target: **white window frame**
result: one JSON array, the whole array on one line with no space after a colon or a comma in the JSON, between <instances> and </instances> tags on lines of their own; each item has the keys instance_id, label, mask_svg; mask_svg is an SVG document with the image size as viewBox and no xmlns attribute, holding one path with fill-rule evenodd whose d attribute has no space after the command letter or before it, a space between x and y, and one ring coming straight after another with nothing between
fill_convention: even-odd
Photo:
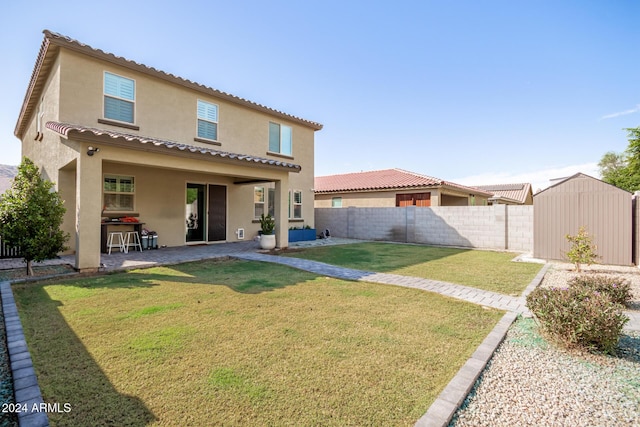
<instances>
[{"instance_id":1,"label":"white window frame","mask_svg":"<svg viewBox=\"0 0 640 427\"><path fill-rule=\"evenodd\" d=\"M135 176L129 175L105 174L103 176L103 186L102 184L103 192L102 198L103 204L103 212L135 212L136 203L135 190ZM117 201L120 195L129 196L132 198L131 209L127 208L123 209L121 203L119 203L114 207L108 207L105 199L107 195L115 195ZM131 190L129 191L122 190L120 181L124 179L131 180ZM116 179L115 189L106 189L106 179Z\"/></svg>"},{"instance_id":2,"label":"white window frame","mask_svg":"<svg viewBox=\"0 0 640 427\"><path fill-rule=\"evenodd\" d=\"M275 205L275 189L273 188L262 186L255 186L254 189L254 219L259 219L261 215L257 215L257 211L256 209L257 205L262 204L262 212L266 214L270 214L274 217ZM262 191L262 198L256 199L259 189L263 190Z\"/></svg>"},{"instance_id":3,"label":"white window frame","mask_svg":"<svg viewBox=\"0 0 640 427\"><path fill-rule=\"evenodd\" d=\"M293 127L274 122L269 122L268 152L293 157ZM278 136L279 139L278 144L278 150L272 150L271 143L271 125L278 126L279 131ZM288 129L287 133L290 137L288 142L289 152L283 152L283 128Z\"/></svg>"},{"instance_id":4,"label":"white window frame","mask_svg":"<svg viewBox=\"0 0 640 427\"><path fill-rule=\"evenodd\" d=\"M109 71L103 71L103 98L102 115L105 120L107 120L130 125L135 125L137 116L136 107L136 103L137 83L135 79L117 74L113 72ZM107 74L108 74L124 79L129 80L133 82L133 99L128 99L109 94L106 93L106 78ZM107 97L121 101L130 103L133 105L132 112L133 116L131 122L127 121L124 121L112 118L106 116L106 103L105 101Z\"/></svg>"},{"instance_id":5,"label":"white window frame","mask_svg":"<svg viewBox=\"0 0 640 427\"><path fill-rule=\"evenodd\" d=\"M303 219L303 204L302 191L293 189L289 193L289 219ZM296 216L296 206L299 206L299 216ZM299 202L296 201L296 194L299 194Z\"/></svg>"},{"instance_id":6,"label":"white window frame","mask_svg":"<svg viewBox=\"0 0 640 427\"><path fill-rule=\"evenodd\" d=\"M209 141L213 141L217 142L219 139L219 105L211 102L200 99L197 99L196 108L196 114L197 118L196 123L196 132L197 138ZM199 121L210 123L215 125L216 133L216 138L214 139L208 138L199 134ZM210 106L215 107L215 121L209 119L205 117L200 117L199 112L199 104L201 103L206 104Z\"/></svg>"},{"instance_id":7,"label":"white window frame","mask_svg":"<svg viewBox=\"0 0 640 427\"><path fill-rule=\"evenodd\" d=\"M332 197L331 203L331 207L334 208L342 208L342 197Z\"/></svg>"}]
</instances>

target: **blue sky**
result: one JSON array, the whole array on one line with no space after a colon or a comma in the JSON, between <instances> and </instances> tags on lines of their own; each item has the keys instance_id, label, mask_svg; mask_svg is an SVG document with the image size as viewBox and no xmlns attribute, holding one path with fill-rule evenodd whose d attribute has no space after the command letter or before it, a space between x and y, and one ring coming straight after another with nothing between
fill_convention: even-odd
<instances>
[{"instance_id":1,"label":"blue sky","mask_svg":"<svg viewBox=\"0 0 640 427\"><path fill-rule=\"evenodd\" d=\"M118 1L38 1L5 2L0 9L0 54L3 59L0 104L0 164L20 163L20 143L12 134L45 28L89 45L324 125L324 129L316 133L316 176L396 167L464 184L486 184L529 181L537 188L548 185L547 180L581 171L597 177L597 163L606 151L623 151L628 143L624 128L640 126L640 56L637 52L640 45L640 2L634 1L408 1L384 2L332 0L314 1Z\"/></svg>"}]
</instances>

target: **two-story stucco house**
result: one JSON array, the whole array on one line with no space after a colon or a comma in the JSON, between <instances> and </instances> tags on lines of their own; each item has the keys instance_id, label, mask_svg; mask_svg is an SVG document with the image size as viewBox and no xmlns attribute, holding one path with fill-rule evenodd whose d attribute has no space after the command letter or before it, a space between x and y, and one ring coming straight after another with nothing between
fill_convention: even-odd
<instances>
[{"instance_id":1,"label":"two-story stucco house","mask_svg":"<svg viewBox=\"0 0 640 427\"><path fill-rule=\"evenodd\" d=\"M70 251L75 252L75 267L81 271L99 268L101 250L104 246L104 225L107 219L135 217L146 229L156 231L160 245L173 246L235 241L255 237L259 229L258 216L269 211L276 219L276 235L279 248L288 246L287 230L297 222L314 225L314 133L322 128L321 124L294 116L91 47L64 36L46 31L15 129L15 134L22 142L22 152L39 166L44 177L54 182L67 207L63 228L71 234Z\"/></svg>"}]
</instances>

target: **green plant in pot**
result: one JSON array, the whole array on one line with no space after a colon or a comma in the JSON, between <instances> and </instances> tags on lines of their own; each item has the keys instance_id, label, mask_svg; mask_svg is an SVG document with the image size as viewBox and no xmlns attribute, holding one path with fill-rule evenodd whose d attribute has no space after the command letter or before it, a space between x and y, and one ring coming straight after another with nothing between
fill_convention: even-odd
<instances>
[{"instance_id":1,"label":"green plant in pot","mask_svg":"<svg viewBox=\"0 0 640 427\"><path fill-rule=\"evenodd\" d=\"M276 241L274 232L275 228L275 219L269 214L266 215L262 214L260 218L260 223L262 234L260 238L260 244L262 249L273 249L276 245Z\"/></svg>"}]
</instances>

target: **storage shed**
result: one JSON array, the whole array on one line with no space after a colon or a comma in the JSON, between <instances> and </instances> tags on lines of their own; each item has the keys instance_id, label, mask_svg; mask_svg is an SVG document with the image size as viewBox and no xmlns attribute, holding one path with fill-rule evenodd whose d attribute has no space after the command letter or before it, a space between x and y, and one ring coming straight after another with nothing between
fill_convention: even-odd
<instances>
[{"instance_id":1,"label":"storage shed","mask_svg":"<svg viewBox=\"0 0 640 427\"><path fill-rule=\"evenodd\" d=\"M576 235L581 226L585 226L593 241L597 246L598 263L616 265L632 265L632 194L600 180L581 173L577 173L534 195L534 257L544 259L567 260L566 254L572 246L566 239L567 234Z\"/></svg>"}]
</instances>

